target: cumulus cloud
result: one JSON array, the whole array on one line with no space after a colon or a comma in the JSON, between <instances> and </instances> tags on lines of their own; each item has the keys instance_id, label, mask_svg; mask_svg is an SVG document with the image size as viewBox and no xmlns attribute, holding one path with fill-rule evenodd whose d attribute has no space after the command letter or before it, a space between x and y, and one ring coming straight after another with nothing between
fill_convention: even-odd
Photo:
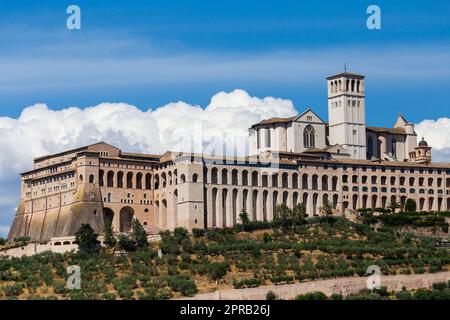
<instances>
[{"instance_id":1,"label":"cumulus cloud","mask_svg":"<svg viewBox=\"0 0 450 320\"><path fill-rule=\"evenodd\" d=\"M423 136L425 139L432 148L433 161L438 162L450 162L450 118L444 117L436 120L424 120L417 124L415 128L420 140Z\"/></svg>"},{"instance_id":2,"label":"cumulus cloud","mask_svg":"<svg viewBox=\"0 0 450 320\"><path fill-rule=\"evenodd\" d=\"M143 111L134 106L124 103L104 103L83 109L72 107L60 110L53 110L44 104L38 104L25 108L18 119L6 117L0 118L0 147L4 155L0 159L0 181L30 167L32 158L101 141L105 141L128 151L159 153L169 150L191 151L190 138L194 139L193 143L196 151L201 151L203 137L216 138L220 136L246 138L248 126L267 117L285 117L294 115L296 111L291 101L272 97L260 98L250 96L247 92L238 89L228 93L220 92L212 97L209 105L205 108L183 102L171 103L153 110Z\"/></svg>"},{"instance_id":3,"label":"cumulus cloud","mask_svg":"<svg viewBox=\"0 0 450 320\"><path fill-rule=\"evenodd\" d=\"M233 142L246 143L250 125L265 118L274 117L288 117L297 113L291 100L269 97L263 98L253 97L243 90L238 89L231 92L220 92L213 96L208 106L203 107L179 101L156 108L143 111L134 106L124 103L104 103L83 109L72 107L60 110L53 110L46 105L41 103L25 108L18 118L0 117L0 149L3 153L0 157L0 190L2 194L0 198L0 225L9 223L12 219L19 195L19 173L31 168L33 158L82 146L101 141L105 141L126 151L150 153L161 153L168 150L201 152L212 140L219 149L216 154L221 154L222 144L227 144L227 148L231 148ZM0 234L6 235L7 227L3 225L0 229Z\"/></svg>"}]
</instances>

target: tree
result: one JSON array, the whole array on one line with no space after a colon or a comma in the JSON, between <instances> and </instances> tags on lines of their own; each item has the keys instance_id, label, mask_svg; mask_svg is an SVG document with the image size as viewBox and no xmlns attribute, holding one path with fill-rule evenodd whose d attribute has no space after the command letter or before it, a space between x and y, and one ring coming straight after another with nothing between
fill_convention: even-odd
<instances>
[{"instance_id":1,"label":"tree","mask_svg":"<svg viewBox=\"0 0 450 320\"><path fill-rule=\"evenodd\" d=\"M333 206L329 200L327 198L319 209L319 212L325 216L329 224L334 222L333 215Z\"/></svg>"},{"instance_id":2,"label":"tree","mask_svg":"<svg viewBox=\"0 0 450 320\"><path fill-rule=\"evenodd\" d=\"M117 241L115 237L114 236L113 230L112 223L110 220L106 220L104 224L104 243L109 247L113 247L116 245Z\"/></svg>"},{"instance_id":3,"label":"tree","mask_svg":"<svg viewBox=\"0 0 450 320\"><path fill-rule=\"evenodd\" d=\"M405 203L405 206L404 211L407 212L416 212L417 208L416 201L414 199L408 198Z\"/></svg>"},{"instance_id":4,"label":"tree","mask_svg":"<svg viewBox=\"0 0 450 320\"><path fill-rule=\"evenodd\" d=\"M99 248L98 233L97 235L89 224L81 224L80 228L78 230L75 234L75 243L78 244L80 252L81 251L97 251Z\"/></svg>"},{"instance_id":5,"label":"tree","mask_svg":"<svg viewBox=\"0 0 450 320\"><path fill-rule=\"evenodd\" d=\"M138 219L133 219L132 224L131 237L134 242L135 242L136 246L141 248L143 247L147 247L148 245L148 239L147 234L144 228Z\"/></svg>"},{"instance_id":6,"label":"tree","mask_svg":"<svg viewBox=\"0 0 450 320\"><path fill-rule=\"evenodd\" d=\"M395 213L395 210L399 208L400 208L400 204L394 199L393 199L388 203L387 207L390 211L391 209L391 213Z\"/></svg>"},{"instance_id":7,"label":"tree","mask_svg":"<svg viewBox=\"0 0 450 320\"><path fill-rule=\"evenodd\" d=\"M244 231L246 226L247 226L250 220L248 214L245 209L242 209L239 215L239 217L241 221L242 225L242 231Z\"/></svg>"},{"instance_id":8,"label":"tree","mask_svg":"<svg viewBox=\"0 0 450 320\"><path fill-rule=\"evenodd\" d=\"M304 204L303 203L299 203L293 208L292 215L293 223L299 225L303 224L305 222L306 212L306 208Z\"/></svg>"},{"instance_id":9,"label":"tree","mask_svg":"<svg viewBox=\"0 0 450 320\"><path fill-rule=\"evenodd\" d=\"M292 224L292 218L293 212L292 210L288 208L286 204L282 203L282 204L276 206L274 210L274 221L278 223L284 228L289 228Z\"/></svg>"},{"instance_id":10,"label":"tree","mask_svg":"<svg viewBox=\"0 0 450 320\"><path fill-rule=\"evenodd\" d=\"M0 237L0 245L5 245L6 243L6 239L5 239L2 237Z\"/></svg>"},{"instance_id":11,"label":"tree","mask_svg":"<svg viewBox=\"0 0 450 320\"><path fill-rule=\"evenodd\" d=\"M119 234L118 239L118 247L122 250L129 252L135 251L136 249L136 242L131 238L124 234Z\"/></svg>"}]
</instances>

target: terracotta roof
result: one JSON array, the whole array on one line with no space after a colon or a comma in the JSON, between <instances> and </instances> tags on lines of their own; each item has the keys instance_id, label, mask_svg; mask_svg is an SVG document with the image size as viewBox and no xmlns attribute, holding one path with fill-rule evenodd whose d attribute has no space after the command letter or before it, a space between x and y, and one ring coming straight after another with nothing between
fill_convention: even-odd
<instances>
[{"instance_id":1,"label":"terracotta roof","mask_svg":"<svg viewBox=\"0 0 450 320\"><path fill-rule=\"evenodd\" d=\"M367 130L379 133L383 133L400 134L406 134L405 129L403 128L393 128L375 127L367 127Z\"/></svg>"},{"instance_id":2,"label":"terracotta roof","mask_svg":"<svg viewBox=\"0 0 450 320\"><path fill-rule=\"evenodd\" d=\"M292 116L294 117L283 118L275 117L267 119L265 119L253 125L252 124L252 128L259 125L264 125L280 123L285 123L290 122L296 118L298 116Z\"/></svg>"},{"instance_id":3,"label":"terracotta roof","mask_svg":"<svg viewBox=\"0 0 450 320\"><path fill-rule=\"evenodd\" d=\"M312 147L307 149L306 150L302 152L305 153L327 153L329 152L323 149Z\"/></svg>"}]
</instances>

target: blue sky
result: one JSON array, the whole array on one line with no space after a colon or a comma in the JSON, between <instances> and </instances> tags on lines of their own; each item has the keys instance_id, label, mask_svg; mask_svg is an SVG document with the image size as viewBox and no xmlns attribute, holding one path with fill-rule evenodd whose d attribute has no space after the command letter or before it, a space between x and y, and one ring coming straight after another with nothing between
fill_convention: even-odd
<instances>
[{"instance_id":1,"label":"blue sky","mask_svg":"<svg viewBox=\"0 0 450 320\"><path fill-rule=\"evenodd\" d=\"M44 102L54 109L72 106L86 107L102 102L128 102L141 108L156 107L172 101L183 100L193 104L206 105L213 94L219 91L241 88L256 96L273 96L291 99L299 110L310 107L326 118L325 77L343 69L343 64L347 63L349 70L367 74L367 117L370 124L390 125L399 111L413 121L448 115L447 94L450 88L450 3L446 1L270 1L131 1L17 1L3 0L0 4L0 65L4 71L0 76L0 115L17 117L23 108L38 102ZM69 4L78 4L82 11L82 30L70 31L65 28L66 9ZM382 30L366 29L366 8L371 4L378 4L382 11ZM197 71L196 64L202 67L203 61L209 61L208 70ZM150 63L163 58L171 58L161 65Z\"/></svg>"}]
</instances>

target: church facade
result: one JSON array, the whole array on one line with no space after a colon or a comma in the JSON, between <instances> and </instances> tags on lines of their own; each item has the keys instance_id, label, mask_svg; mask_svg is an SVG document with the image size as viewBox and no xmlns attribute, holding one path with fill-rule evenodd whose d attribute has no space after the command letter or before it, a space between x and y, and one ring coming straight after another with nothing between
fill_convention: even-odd
<instances>
[{"instance_id":1,"label":"church facade","mask_svg":"<svg viewBox=\"0 0 450 320\"><path fill-rule=\"evenodd\" d=\"M295 117L266 119L249 128L249 157L226 157L168 151L162 155L128 153L104 142L35 159L32 169L21 174L22 187L20 201L8 238L27 236L34 240L45 242L57 237L73 236L81 223L88 223L102 235L104 222L110 219L116 232L130 231L132 219L137 218L151 233L178 227L197 228L229 227L239 223L239 212L244 208L252 220L272 220L275 206L284 203L290 207L300 203L304 203L308 215L320 215L319 209L326 201L332 204L336 215L354 212L359 208L385 207L393 199L403 206L408 198L415 199L419 211L437 211L450 210L450 163L432 163L431 147L422 139L418 144L414 126L400 115L392 128L366 126L365 111L364 76L345 72L328 78L328 123L309 109Z\"/></svg>"}]
</instances>

